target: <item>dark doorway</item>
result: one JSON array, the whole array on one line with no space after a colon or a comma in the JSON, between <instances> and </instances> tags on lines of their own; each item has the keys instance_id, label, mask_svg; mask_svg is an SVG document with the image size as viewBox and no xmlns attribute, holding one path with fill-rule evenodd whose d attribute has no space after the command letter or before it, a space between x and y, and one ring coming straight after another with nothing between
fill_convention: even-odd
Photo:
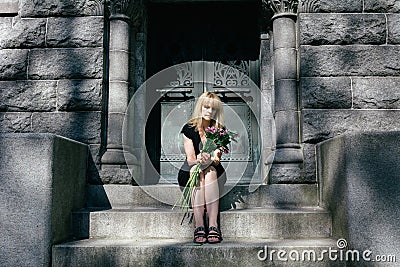
<instances>
[{"instance_id":1,"label":"dark doorway","mask_svg":"<svg viewBox=\"0 0 400 267\"><path fill-rule=\"evenodd\" d=\"M167 67L180 63L199 60L224 62L230 60L258 60L259 54L259 44L260 28L258 24L260 8L260 2L212 2L190 3L192 2L161 4L150 4L148 10L148 34L147 69L148 77Z\"/></svg>"}]
</instances>

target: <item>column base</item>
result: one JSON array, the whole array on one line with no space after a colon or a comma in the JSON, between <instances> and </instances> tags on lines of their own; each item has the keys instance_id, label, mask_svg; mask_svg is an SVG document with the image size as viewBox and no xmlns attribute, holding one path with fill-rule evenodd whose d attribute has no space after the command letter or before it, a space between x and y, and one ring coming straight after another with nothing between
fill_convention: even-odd
<instances>
[{"instance_id":1,"label":"column base","mask_svg":"<svg viewBox=\"0 0 400 267\"><path fill-rule=\"evenodd\" d=\"M277 149L275 153L274 161L270 171L270 176L269 183L274 184L284 184L305 183L303 172L303 153L301 149L298 144L291 145L287 144L288 147L282 147ZM293 147L297 145L299 147Z\"/></svg>"},{"instance_id":2,"label":"column base","mask_svg":"<svg viewBox=\"0 0 400 267\"><path fill-rule=\"evenodd\" d=\"M126 159L125 161L124 151L121 149L116 148L112 149L108 148L101 158L101 163L105 165L126 165Z\"/></svg>"},{"instance_id":3,"label":"column base","mask_svg":"<svg viewBox=\"0 0 400 267\"><path fill-rule=\"evenodd\" d=\"M270 172L269 184L293 184L304 183L304 181L302 173L303 164L274 164L271 169Z\"/></svg>"},{"instance_id":4,"label":"column base","mask_svg":"<svg viewBox=\"0 0 400 267\"><path fill-rule=\"evenodd\" d=\"M101 170L99 170L99 172L100 180L105 184L129 184L136 185L136 183L134 179L126 165L103 165Z\"/></svg>"},{"instance_id":5,"label":"column base","mask_svg":"<svg viewBox=\"0 0 400 267\"><path fill-rule=\"evenodd\" d=\"M141 168L139 163L136 157L132 154L128 152L125 152L121 149L107 149L103 156L101 160L102 165L99 171L100 180L105 184L128 184L137 185L135 178L141 177Z\"/></svg>"},{"instance_id":6,"label":"column base","mask_svg":"<svg viewBox=\"0 0 400 267\"><path fill-rule=\"evenodd\" d=\"M274 159L274 163L280 164L291 163L303 163L303 152L299 145L296 146L298 147L293 147L296 145L291 145L288 147L282 147L280 148L278 147L275 153Z\"/></svg>"}]
</instances>

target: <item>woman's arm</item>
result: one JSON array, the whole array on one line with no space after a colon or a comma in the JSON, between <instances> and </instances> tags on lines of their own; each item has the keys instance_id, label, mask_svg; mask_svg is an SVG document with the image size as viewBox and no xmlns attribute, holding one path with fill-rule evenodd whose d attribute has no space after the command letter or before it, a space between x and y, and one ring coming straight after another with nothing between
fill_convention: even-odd
<instances>
[{"instance_id":1,"label":"woman's arm","mask_svg":"<svg viewBox=\"0 0 400 267\"><path fill-rule=\"evenodd\" d=\"M190 165L194 165L198 163L195 153L193 142L192 140L184 135L183 134L184 148L187 159L188 164Z\"/></svg>"},{"instance_id":2,"label":"woman's arm","mask_svg":"<svg viewBox=\"0 0 400 267\"><path fill-rule=\"evenodd\" d=\"M188 165L194 165L198 163L205 164L214 163L212 164L217 165L220 163L222 152L220 149L216 149L214 152L212 157L211 157L206 153L200 154L196 156L192 140L184 135L183 136L184 144L184 148L187 159Z\"/></svg>"}]
</instances>

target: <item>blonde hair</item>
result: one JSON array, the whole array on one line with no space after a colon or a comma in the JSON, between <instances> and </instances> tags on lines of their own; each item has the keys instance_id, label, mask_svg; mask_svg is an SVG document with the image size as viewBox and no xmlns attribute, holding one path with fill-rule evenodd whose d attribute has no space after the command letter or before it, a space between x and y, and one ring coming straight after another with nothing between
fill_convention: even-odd
<instances>
[{"instance_id":1,"label":"blonde hair","mask_svg":"<svg viewBox=\"0 0 400 267\"><path fill-rule=\"evenodd\" d=\"M200 130L202 126L202 108L204 104L205 103L209 103L215 111L215 116L211 121L210 126L214 126L221 127L223 126L224 116L224 114L221 100L218 96L217 94L210 92L206 92L201 95L197 101L192 114L192 118L189 120L188 124L194 127L195 127L196 130Z\"/></svg>"}]
</instances>

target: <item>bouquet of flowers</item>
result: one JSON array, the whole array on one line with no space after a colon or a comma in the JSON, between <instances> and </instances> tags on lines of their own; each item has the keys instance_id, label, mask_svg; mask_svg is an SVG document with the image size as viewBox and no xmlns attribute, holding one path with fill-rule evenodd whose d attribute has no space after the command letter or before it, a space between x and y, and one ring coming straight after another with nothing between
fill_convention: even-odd
<instances>
[{"instance_id":1,"label":"bouquet of flowers","mask_svg":"<svg viewBox=\"0 0 400 267\"><path fill-rule=\"evenodd\" d=\"M221 149L225 153L229 153L228 145L233 141L236 142L237 134L225 128L219 128L212 126L205 129L206 136L206 140L200 153L207 153L211 155L216 149ZM188 212L190 205L190 199L194 188L198 182L200 173L202 169L202 164L198 163L195 167L193 172L192 172L188 181L180 197L176 202L173 207L174 208L179 201L181 204L181 209L185 209L184 219Z\"/></svg>"}]
</instances>

